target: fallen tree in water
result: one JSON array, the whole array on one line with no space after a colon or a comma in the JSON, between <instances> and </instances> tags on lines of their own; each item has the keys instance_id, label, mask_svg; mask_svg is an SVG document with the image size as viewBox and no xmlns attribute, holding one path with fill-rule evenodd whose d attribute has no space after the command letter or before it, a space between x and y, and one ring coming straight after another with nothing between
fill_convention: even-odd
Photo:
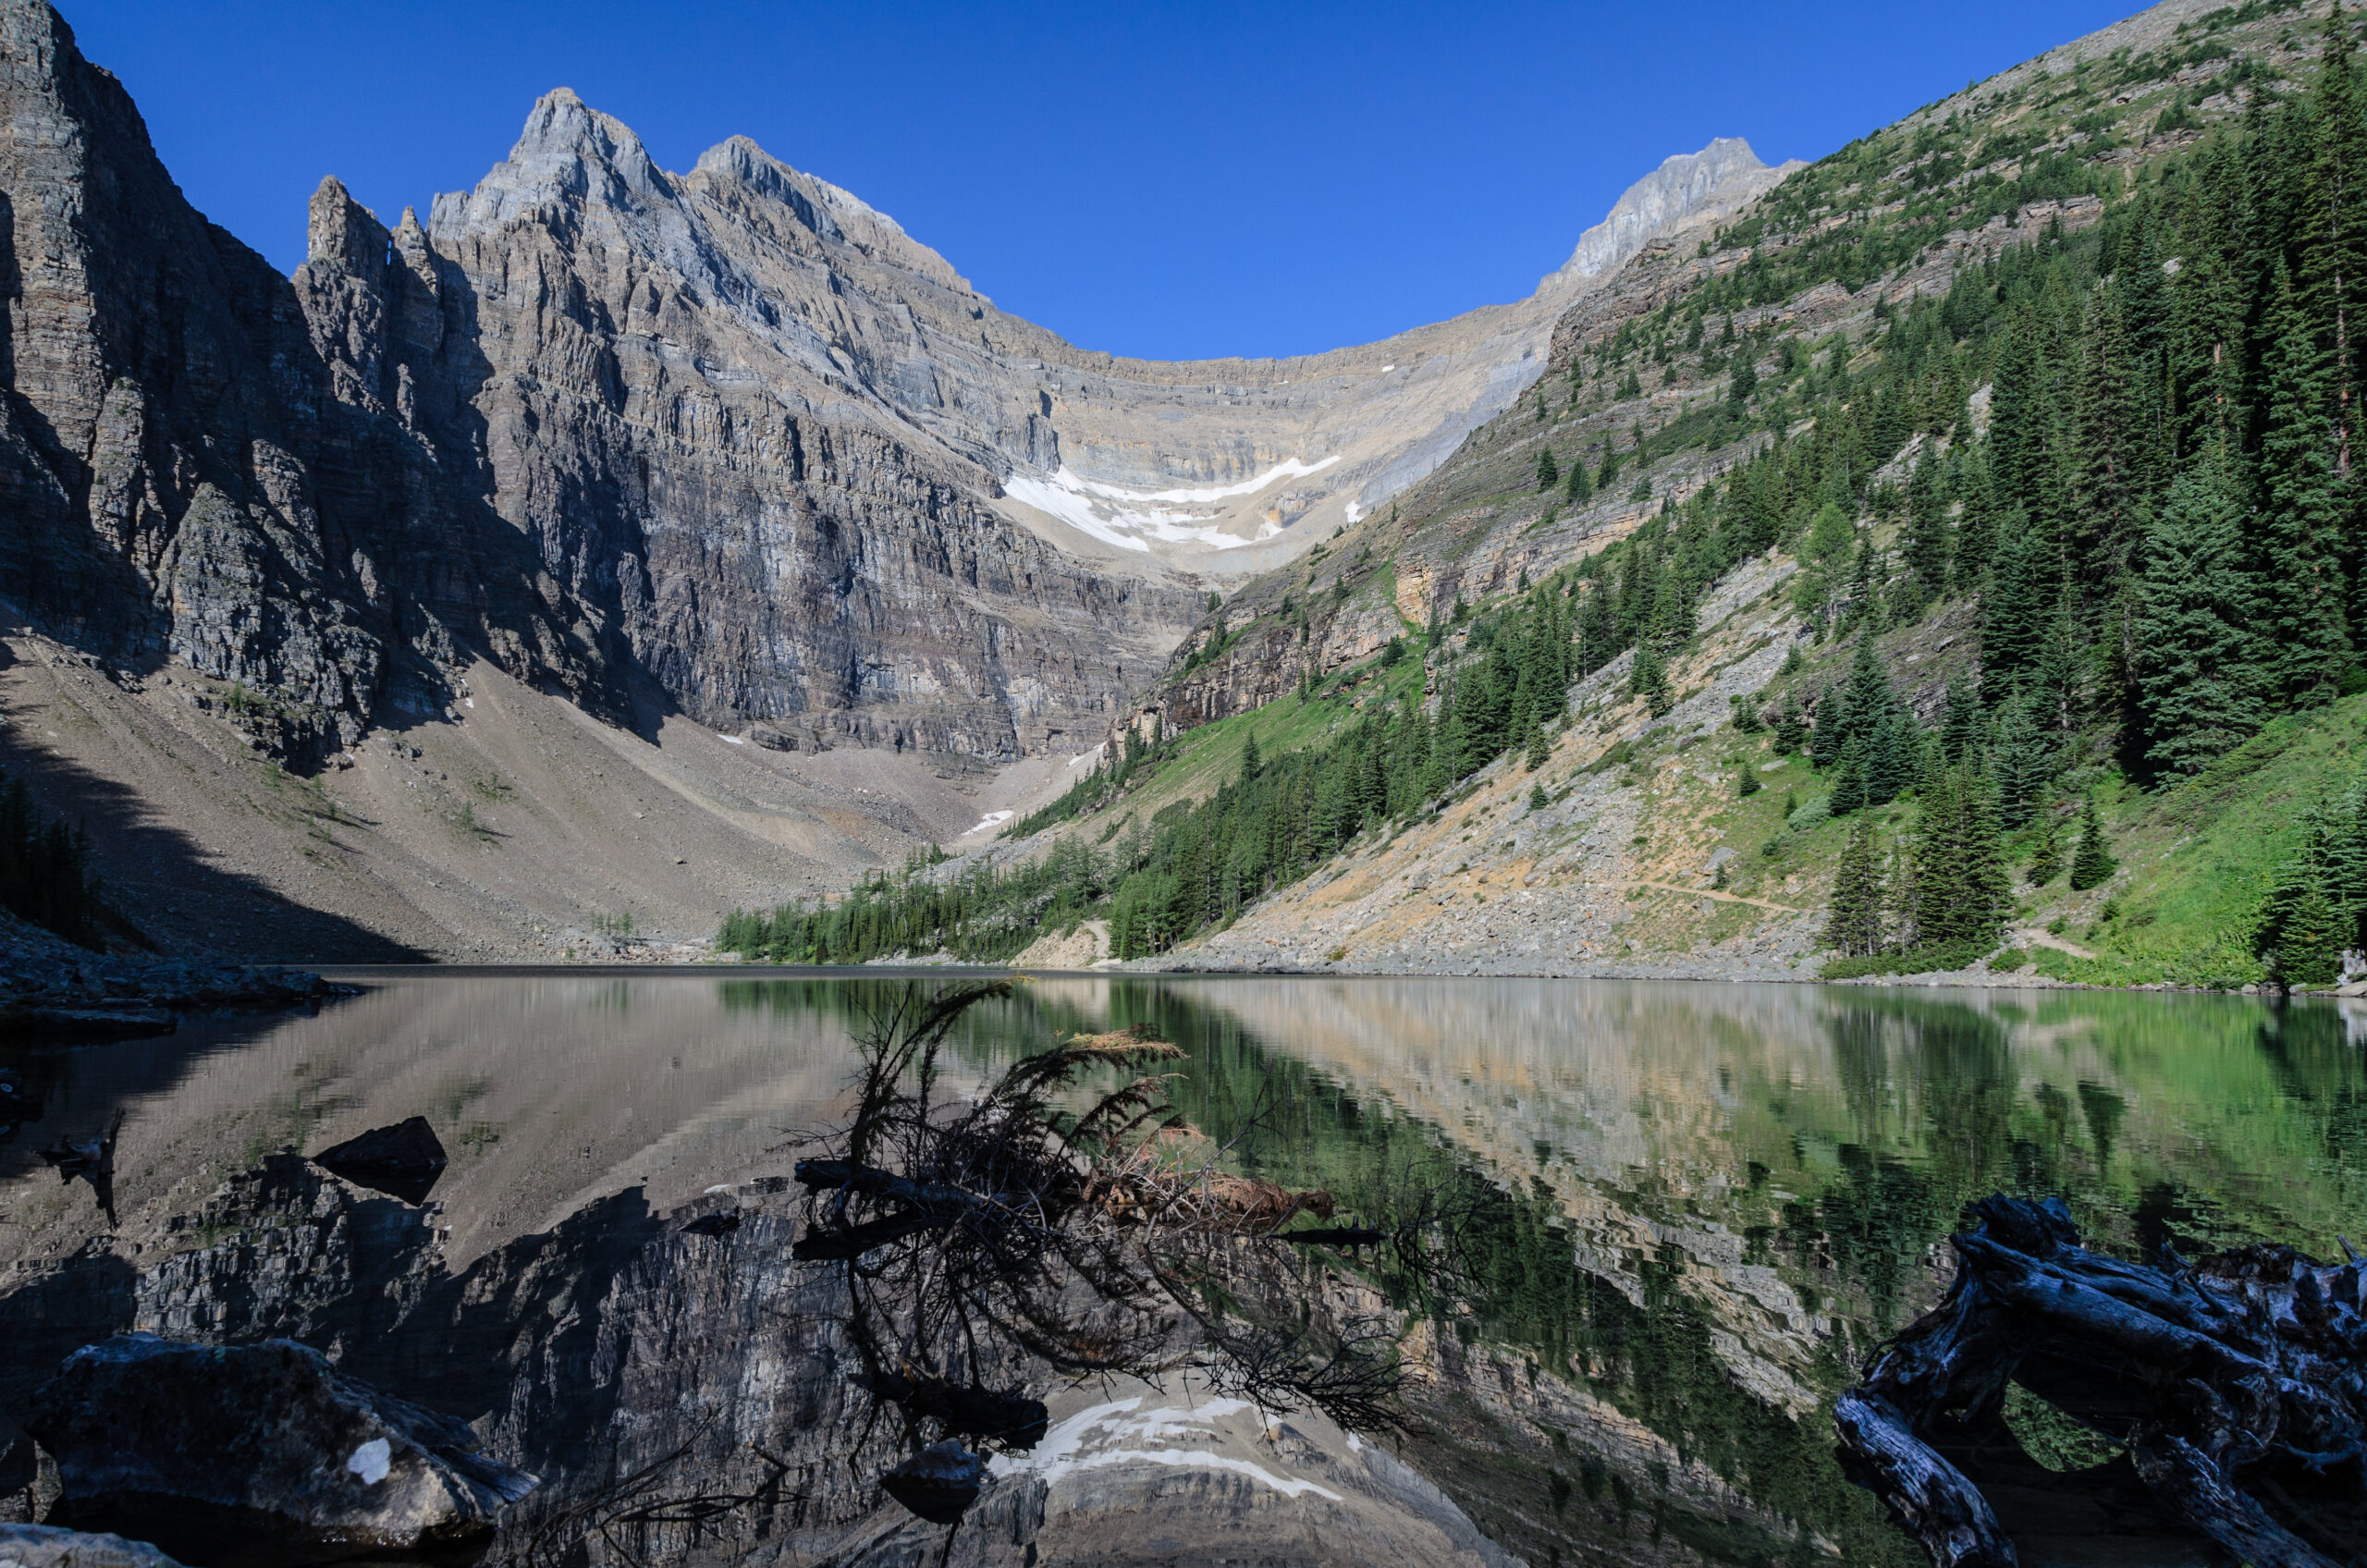
<instances>
[{"instance_id":1,"label":"fallen tree in water","mask_svg":"<svg viewBox=\"0 0 2367 1568\"><path fill-rule=\"evenodd\" d=\"M2255 1245L2186 1263L2165 1247L2158 1267L2134 1265L2085 1250L2061 1201L2031 1203L1996 1196L1974 1205L1975 1229L1953 1238L1959 1271L1944 1301L1883 1348L1835 1409L1845 1462L1944 1568L2013 1568L2021 1559L1993 1502L1959 1461L1996 1444L2011 1384L2124 1452L2079 1476L2103 1488L2129 1470L2161 1514L2257 1568L2338 1568L2367 1553L2367 1264L2324 1265L2286 1246Z\"/></svg>"},{"instance_id":2,"label":"fallen tree in water","mask_svg":"<svg viewBox=\"0 0 2367 1568\"><path fill-rule=\"evenodd\" d=\"M1133 1377L1156 1384L1179 1375L1280 1415L1312 1406L1351 1429L1371 1432L1402 1426L1396 1334L1405 1316L1460 1279L1458 1218L1432 1189L1409 1181L1387 1214L1338 1215L1330 1193L1298 1193L1218 1169L1225 1153L1184 1124L1167 1098L1165 1068L1183 1053L1131 1031L1075 1038L1017 1060L975 1093L946 1094L939 1053L951 1026L969 1007L1009 991L1000 984L927 993L914 986L878 1017L864 1041L854 1111L823 1156L799 1161L794 1175L808 1192L795 1257L842 1276L845 1338L874 1407L865 1434L904 1458L879 1477L888 1493L932 1522L958 1522L982 1487L987 1468L969 1445L1024 1452L1045 1436L1047 1407L1023 1386L1044 1378Z\"/></svg>"}]
</instances>

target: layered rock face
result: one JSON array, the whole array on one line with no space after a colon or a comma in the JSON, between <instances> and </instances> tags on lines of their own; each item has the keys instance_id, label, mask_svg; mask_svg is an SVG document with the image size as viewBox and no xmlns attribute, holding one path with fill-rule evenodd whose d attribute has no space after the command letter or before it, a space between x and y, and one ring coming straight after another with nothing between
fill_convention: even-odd
<instances>
[{"instance_id":1,"label":"layered rock face","mask_svg":"<svg viewBox=\"0 0 2367 1568\"><path fill-rule=\"evenodd\" d=\"M46 6L16 0L0 7L0 192L9 239L0 257L0 594L83 648L136 666L177 659L208 674L269 690L284 702L289 751L315 751L350 740L389 691L407 691L407 650L446 655L455 636L481 643L595 704L607 699L613 661L598 630L534 594L513 534L482 526L461 473L398 423L338 397L339 382L314 346L299 292L251 251L191 211L155 158L138 114L116 80L80 58L67 27Z\"/></svg>"},{"instance_id":2,"label":"layered rock face","mask_svg":"<svg viewBox=\"0 0 2367 1568\"><path fill-rule=\"evenodd\" d=\"M1001 759L1075 748L1108 732L1192 621L1208 581L1269 567L1418 478L1536 377L1555 320L1596 275L1565 267L1533 296L1367 346L1294 360L1156 363L1089 352L1000 311L884 214L734 138L678 176L657 167L632 132L561 88L537 102L513 153L477 185L388 228L329 178L312 199L309 261L288 280L189 207L156 158L133 104L42 0L0 0L0 192L8 224L0 358L0 594L43 631L134 668L176 659L265 698L271 750L299 761L349 745L378 716L437 716L455 705L454 671L480 651L518 678L644 729L656 708L801 747L845 742ZM1597 262L1723 214L1777 177L1736 141L1656 173L1613 214Z\"/></svg>"}]
</instances>

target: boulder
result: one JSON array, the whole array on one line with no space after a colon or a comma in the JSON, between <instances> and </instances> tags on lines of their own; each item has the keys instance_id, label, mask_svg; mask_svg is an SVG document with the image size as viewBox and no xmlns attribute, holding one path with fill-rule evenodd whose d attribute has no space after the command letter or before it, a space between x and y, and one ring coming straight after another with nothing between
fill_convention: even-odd
<instances>
[{"instance_id":1,"label":"boulder","mask_svg":"<svg viewBox=\"0 0 2367 1568\"><path fill-rule=\"evenodd\" d=\"M0 1568L178 1568L178 1563L153 1546L111 1534L88 1534L59 1527L22 1524L0 1524Z\"/></svg>"},{"instance_id":2,"label":"boulder","mask_svg":"<svg viewBox=\"0 0 2367 1568\"><path fill-rule=\"evenodd\" d=\"M399 1123L366 1132L312 1157L314 1164L349 1182L415 1205L424 1200L447 1167L447 1154L424 1116L413 1116Z\"/></svg>"},{"instance_id":3,"label":"boulder","mask_svg":"<svg viewBox=\"0 0 2367 1568\"><path fill-rule=\"evenodd\" d=\"M467 1425L408 1403L339 1374L320 1352L285 1339L229 1349L194 1345L134 1332L76 1351L31 1399L27 1428L56 1461L62 1493L50 1517L69 1525L123 1529L186 1556L238 1545L290 1563L325 1562L386 1550L411 1550L489 1535L501 1510L536 1486L536 1477L481 1458Z\"/></svg>"},{"instance_id":4,"label":"boulder","mask_svg":"<svg viewBox=\"0 0 2367 1568\"><path fill-rule=\"evenodd\" d=\"M986 1461L949 1438L913 1455L881 1476L882 1488L912 1513L931 1524L956 1524L977 1500L986 1476Z\"/></svg>"}]
</instances>

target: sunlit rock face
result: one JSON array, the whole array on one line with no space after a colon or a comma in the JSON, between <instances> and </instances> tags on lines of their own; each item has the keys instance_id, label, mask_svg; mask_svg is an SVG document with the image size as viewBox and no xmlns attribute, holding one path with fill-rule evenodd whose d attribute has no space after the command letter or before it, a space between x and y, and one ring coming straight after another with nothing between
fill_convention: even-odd
<instances>
[{"instance_id":1,"label":"sunlit rock face","mask_svg":"<svg viewBox=\"0 0 2367 1568\"><path fill-rule=\"evenodd\" d=\"M1553 322L1598 273L1564 268L1533 296L1364 347L1287 360L1155 363L1082 349L1000 311L885 214L735 138L679 174L659 168L632 131L560 88L537 102L511 154L475 187L387 226L328 178L310 203L308 262L287 280L180 198L120 84L82 59L65 23L39 0L0 4L0 182L12 219L0 437L0 592L76 645L125 663L177 661L270 694L269 748L298 759L344 746L377 717L442 713L471 651L615 718L640 719L654 701L716 726L769 721L821 743L1015 758L1105 734L1195 618L1208 587L1291 557L1417 478L1535 379ZM1717 143L1696 176L1656 175L1625 199L1590 254L1605 267L1647 239L1712 221L1775 177L1738 144Z\"/></svg>"}]
</instances>

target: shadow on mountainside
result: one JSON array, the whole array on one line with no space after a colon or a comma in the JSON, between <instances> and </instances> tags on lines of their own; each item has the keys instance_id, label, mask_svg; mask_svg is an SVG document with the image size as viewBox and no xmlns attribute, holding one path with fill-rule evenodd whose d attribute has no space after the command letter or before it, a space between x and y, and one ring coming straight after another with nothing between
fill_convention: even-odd
<instances>
[{"instance_id":1,"label":"shadow on mountainside","mask_svg":"<svg viewBox=\"0 0 2367 1568\"><path fill-rule=\"evenodd\" d=\"M0 768L25 779L41 812L80 826L90 835L93 865L106 898L164 956L295 963L405 962L423 960L420 950L331 913L296 902L249 875L211 864L207 848L165 820L130 788L49 753L27 747L0 737Z\"/></svg>"}]
</instances>

